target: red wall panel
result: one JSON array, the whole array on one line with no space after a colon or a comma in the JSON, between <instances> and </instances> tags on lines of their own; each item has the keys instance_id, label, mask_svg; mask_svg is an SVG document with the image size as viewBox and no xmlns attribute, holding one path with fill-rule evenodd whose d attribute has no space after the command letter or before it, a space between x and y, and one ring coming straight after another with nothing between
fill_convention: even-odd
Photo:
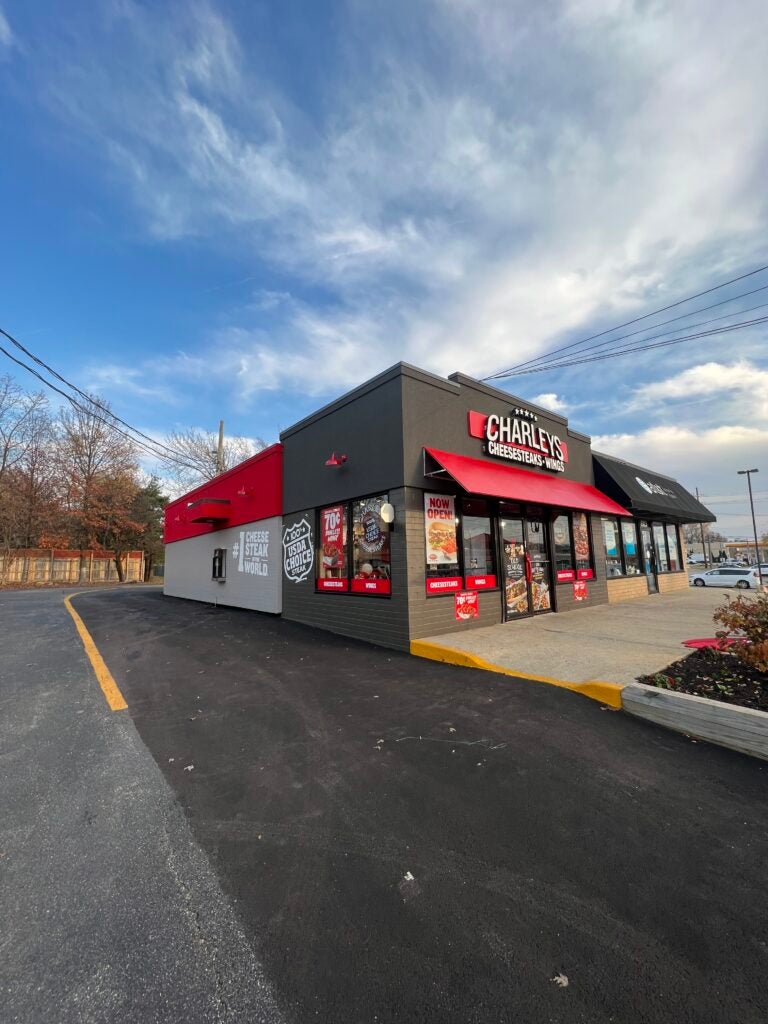
<instances>
[{"instance_id":1,"label":"red wall panel","mask_svg":"<svg viewBox=\"0 0 768 1024\"><path fill-rule=\"evenodd\" d=\"M164 527L164 540L166 544L271 517L282 515L282 485L283 449L279 442L169 504L165 510ZM189 522L195 511L188 506L203 499L229 500L227 520L214 524Z\"/></svg>"}]
</instances>

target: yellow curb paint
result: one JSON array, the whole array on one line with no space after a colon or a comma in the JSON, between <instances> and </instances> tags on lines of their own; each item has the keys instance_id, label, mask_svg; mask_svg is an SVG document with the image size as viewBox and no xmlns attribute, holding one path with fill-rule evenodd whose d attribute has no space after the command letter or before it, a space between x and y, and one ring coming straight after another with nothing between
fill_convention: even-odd
<instances>
[{"instance_id":1,"label":"yellow curb paint","mask_svg":"<svg viewBox=\"0 0 768 1024\"><path fill-rule=\"evenodd\" d=\"M111 710L115 711L127 709L127 704L112 675L107 667L90 634L79 615L71 605L71 597L79 595L75 594L65 598L64 603L73 620L102 691Z\"/></svg>"},{"instance_id":2,"label":"yellow curb paint","mask_svg":"<svg viewBox=\"0 0 768 1024\"><path fill-rule=\"evenodd\" d=\"M551 677L531 674L514 670L490 662L477 655L427 641L413 640L410 644L410 653L415 656L450 664L489 671L516 678L525 679L567 689L584 695L615 709L622 709L621 693L624 687L620 684L597 680L591 680L581 683L575 683Z\"/></svg>"}]
</instances>

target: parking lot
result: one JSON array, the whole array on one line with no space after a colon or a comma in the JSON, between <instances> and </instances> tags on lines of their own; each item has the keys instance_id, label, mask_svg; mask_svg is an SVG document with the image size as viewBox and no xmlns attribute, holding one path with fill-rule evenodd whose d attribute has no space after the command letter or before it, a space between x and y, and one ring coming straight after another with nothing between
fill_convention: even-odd
<instances>
[{"instance_id":1,"label":"parking lot","mask_svg":"<svg viewBox=\"0 0 768 1024\"><path fill-rule=\"evenodd\" d=\"M4 863L12 865L14 894L4 912L13 1021L69 1020L132 1020L129 993L143 992L143 1020L215 1020L499 1022L765 1022L768 1004L764 980L768 954L763 875L768 851L767 771L762 763L640 723L567 691L411 658L258 614L165 598L155 589L80 594L73 600L127 701L128 711L109 712L93 675L83 667L59 593L0 595L3 651L12 629L20 655L6 664L4 740L13 742L13 772L4 776L2 813ZM45 828L58 834L60 856L73 856L79 831L111 861L106 880L91 890L90 941L78 945L82 896L56 887L57 959L34 963L58 874L56 845L39 859L32 839ZM115 1012L99 1014L98 1001L76 1003L60 976L68 957L79 958L78 977L101 976ZM95 757L87 745L101 743L96 776L49 780L58 800L34 801L41 770ZM146 915L145 953L130 953L131 978L117 968L142 929L115 932L115 902L131 899L131 917ZM120 799L181 814L169 861L164 820L134 812L129 833L119 825ZM49 661L22 642L44 623L57 643ZM74 795L86 784L110 795L73 817ZM197 999L168 995L174 956ZM170 928L179 903L194 926L187 963L185 931ZM134 867L129 898L115 866L147 864L151 882ZM34 992L36 1015L23 1015ZM209 981L218 998L205 1000Z\"/></svg>"}]
</instances>

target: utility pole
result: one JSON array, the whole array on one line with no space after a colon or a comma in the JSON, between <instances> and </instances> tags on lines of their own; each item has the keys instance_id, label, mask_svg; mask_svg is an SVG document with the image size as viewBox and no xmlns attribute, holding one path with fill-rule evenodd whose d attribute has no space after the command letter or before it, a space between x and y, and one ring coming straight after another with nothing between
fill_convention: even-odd
<instances>
[{"instance_id":1,"label":"utility pole","mask_svg":"<svg viewBox=\"0 0 768 1024\"><path fill-rule=\"evenodd\" d=\"M762 570L760 566L760 551L758 543L752 488L751 487L751 474L759 472L757 468L748 470L737 471L737 475L747 475L748 488L754 539L755 543L755 552L756 562L758 569L758 577L761 590L763 586L763 579Z\"/></svg>"},{"instance_id":2,"label":"utility pole","mask_svg":"<svg viewBox=\"0 0 768 1024\"><path fill-rule=\"evenodd\" d=\"M707 549L705 544L704 527L703 521L700 526L702 549L702 553L705 560L705 569L712 566L711 555L708 563L707 559ZM697 486L696 491L697 502L699 499L699 490Z\"/></svg>"},{"instance_id":3,"label":"utility pole","mask_svg":"<svg viewBox=\"0 0 768 1024\"><path fill-rule=\"evenodd\" d=\"M224 470L224 421L220 419L219 426L217 457L217 473L221 474Z\"/></svg>"}]
</instances>

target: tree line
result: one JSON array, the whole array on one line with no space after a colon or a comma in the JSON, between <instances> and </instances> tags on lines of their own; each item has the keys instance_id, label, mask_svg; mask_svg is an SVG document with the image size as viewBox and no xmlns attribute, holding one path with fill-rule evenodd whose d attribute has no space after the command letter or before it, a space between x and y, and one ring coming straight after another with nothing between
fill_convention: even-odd
<instances>
[{"instance_id":1,"label":"tree line","mask_svg":"<svg viewBox=\"0 0 768 1024\"><path fill-rule=\"evenodd\" d=\"M83 551L104 550L114 552L118 577L123 579L122 556L129 550L144 550L147 578L155 561L162 557L163 511L171 495L182 493L217 474L218 464L214 437L194 428L169 435L165 443L178 457L159 458L153 471L147 471L139 461L147 453L119 427L107 402L96 396L54 408L43 392L27 392L8 374L0 378L0 546L7 555L19 548L67 548ZM222 467L226 469L257 451L264 444L234 437L225 444Z\"/></svg>"}]
</instances>

